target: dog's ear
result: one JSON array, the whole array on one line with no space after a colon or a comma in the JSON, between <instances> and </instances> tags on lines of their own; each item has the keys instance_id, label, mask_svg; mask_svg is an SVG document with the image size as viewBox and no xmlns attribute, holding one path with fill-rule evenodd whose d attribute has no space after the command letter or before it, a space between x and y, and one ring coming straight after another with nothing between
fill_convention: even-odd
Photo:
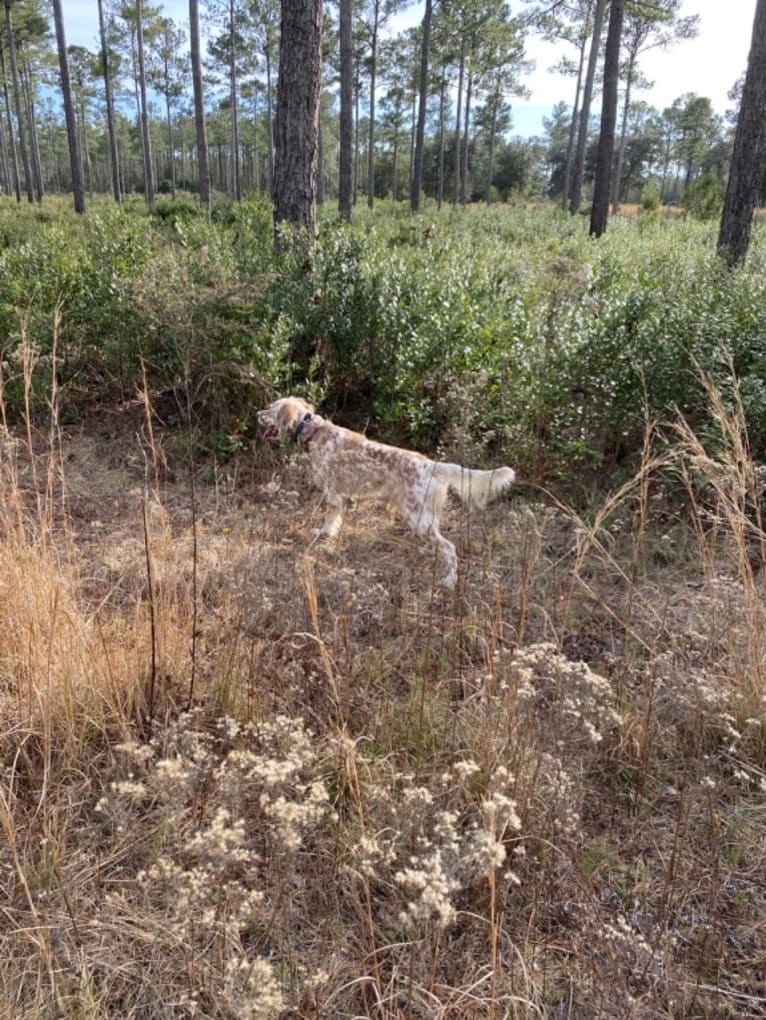
<instances>
[{"instance_id":1,"label":"dog's ear","mask_svg":"<svg viewBox=\"0 0 766 1020\"><path fill-rule=\"evenodd\" d=\"M287 399L281 405L278 409L276 417L278 429L283 433L292 431L297 425L303 413L299 400Z\"/></svg>"}]
</instances>

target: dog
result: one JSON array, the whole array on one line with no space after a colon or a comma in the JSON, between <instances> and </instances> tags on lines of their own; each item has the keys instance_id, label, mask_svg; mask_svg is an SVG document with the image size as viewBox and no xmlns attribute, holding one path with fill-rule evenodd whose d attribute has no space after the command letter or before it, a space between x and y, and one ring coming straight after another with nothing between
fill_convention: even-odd
<instances>
[{"instance_id":1,"label":"dog","mask_svg":"<svg viewBox=\"0 0 766 1020\"><path fill-rule=\"evenodd\" d=\"M456 464L431 460L422 454L370 440L361 434L335 424L314 412L314 408L300 397L280 398L256 414L264 440L271 440L286 436L309 455L313 479L323 493L327 506L327 516L317 535L336 537L340 529L347 500L351 498L377 498L397 505L410 528L433 544L443 564L444 572L439 582L445 588L453 588L457 580L457 554L454 546L439 530L440 516L450 489L471 507L481 508L513 484L516 474L509 466L490 470L471 470Z\"/></svg>"}]
</instances>

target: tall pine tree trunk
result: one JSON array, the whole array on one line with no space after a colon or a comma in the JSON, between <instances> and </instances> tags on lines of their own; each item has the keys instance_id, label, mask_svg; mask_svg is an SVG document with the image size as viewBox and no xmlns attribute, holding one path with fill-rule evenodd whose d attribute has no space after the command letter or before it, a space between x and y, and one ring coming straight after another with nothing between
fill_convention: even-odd
<instances>
[{"instance_id":1,"label":"tall pine tree trunk","mask_svg":"<svg viewBox=\"0 0 766 1020\"><path fill-rule=\"evenodd\" d=\"M53 0L53 10L59 60L63 101L70 160L74 207L77 213L83 213L85 208L82 166L71 83L61 0Z\"/></svg>"},{"instance_id":2,"label":"tall pine tree trunk","mask_svg":"<svg viewBox=\"0 0 766 1020\"><path fill-rule=\"evenodd\" d=\"M373 25L371 41L370 62L370 84L368 134L367 173L367 202L368 208L372 209L374 204L374 146L375 124L375 104L378 22L379 5L378 0L374 0L373 15Z\"/></svg>"},{"instance_id":3,"label":"tall pine tree trunk","mask_svg":"<svg viewBox=\"0 0 766 1020\"><path fill-rule=\"evenodd\" d=\"M80 152L80 141L78 137L78 124L74 115L74 105L71 94L71 80L69 76L69 60L66 50L66 36L64 32L64 19L61 7L61 0L53 0L53 17L56 27L56 42L58 46L58 65L61 72L61 88L64 104L64 118L66 122L66 140L69 146L69 165L71 169L71 189L74 200L74 212L85 212L85 187L83 181L83 163ZM101 6L101 0L99 0L99 10Z\"/></svg>"},{"instance_id":4,"label":"tall pine tree trunk","mask_svg":"<svg viewBox=\"0 0 766 1020\"><path fill-rule=\"evenodd\" d=\"M200 201L204 206L209 207L211 194L209 157L206 124L200 38L199 5L198 0L189 0L190 24L190 47L194 100L196 147L197 152L198 182Z\"/></svg>"},{"instance_id":5,"label":"tall pine tree trunk","mask_svg":"<svg viewBox=\"0 0 766 1020\"><path fill-rule=\"evenodd\" d=\"M41 161L34 103L34 92L31 69L28 63L21 74L21 79L29 131L30 151L35 195L36 201L41 202L44 194L44 184Z\"/></svg>"},{"instance_id":6,"label":"tall pine tree trunk","mask_svg":"<svg viewBox=\"0 0 766 1020\"><path fill-rule=\"evenodd\" d=\"M464 36L461 41L456 109L454 150L454 178L453 205L457 205L461 191L461 116L462 100L466 53L466 41Z\"/></svg>"},{"instance_id":7,"label":"tall pine tree trunk","mask_svg":"<svg viewBox=\"0 0 766 1020\"><path fill-rule=\"evenodd\" d=\"M229 7L230 31L230 65L229 70L230 86L231 119L232 141L232 188L234 197L237 202L241 201L240 157L239 148L239 130L237 76L235 34L235 5L234 0L230 0Z\"/></svg>"},{"instance_id":8,"label":"tall pine tree trunk","mask_svg":"<svg viewBox=\"0 0 766 1020\"><path fill-rule=\"evenodd\" d=\"M2 46L0 46L0 79L2 79L4 104L8 135L8 144L10 160L11 180L11 188L15 194L17 203L21 202L20 178L16 145L13 128L13 120Z\"/></svg>"},{"instance_id":9,"label":"tall pine tree trunk","mask_svg":"<svg viewBox=\"0 0 766 1020\"><path fill-rule=\"evenodd\" d=\"M356 67L355 94L354 131L354 155L353 178L353 197L352 204L355 205L357 201L359 185L359 177L360 115L361 82L359 74L358 60Z\"/></svg>"},{"instance_id":10,"label":"tall pine tree trunk","mask_svg":"<svg viewBox=\"0 0 766 1020\"><path fill-rule=\"evenodd\" d=\"M258 108L258 94L256 89L253 92L253 163L254 189L256 194L260 194L261 188L260 165L260 154L258 144L258 127L259 123Z\"/></svg>"},{"instance_id":11,"label":"tall pine tree trunk","mask_svg":"<svg viewBox=\"0 0 766 1020\"><path fill-rule=\"evenodd\" d=\"M412 107L411 110L409 152L409 177L408 192L411 192L415 163L415 146L417 130L418 110L418 95L416 91L413 91Z\"/></svg>"},{"instance_id":12,"label":"tall pine tree trunk","mask_svg":"<svg viewBox=\"0 0 766 1020\"><path fill-rule=\"evenodd\" d=\"M316 184L318 153L318 124L321 81L321 47L323 12L322 0L281 0L281 37L275 130L274 203L274 221L279 241L278 227L285 221L313 236L316 214Z\"/></svg>"},{"instance_id":13,"label":"tall pine tree trunk","mask_svg":"<svg viewBox=\"0 0 766 1020\"><path fill-rule=\"evenodd\" d=\"M165 79L166 119L168 132L169 160L171 184L171 197L175 202L177 189L176 182L175 153L171 106L170 99L170 86L168 61L166 57L165 62Z\"/></svg>"},{"instance_id":14,"label":"tall pine tree trunk","mask_svg":"<svg viewBox=\"0 0 766 1020\"><path fill-rule=\"evenodd\" d=\"M24 185L29 203L34 204L34 196L31 169L26 137L25 121L22 108L22 102L11 9L11 0L5 0L6 32L12 86L17 124L18 144L21 156L24 173Z\"/></svg>"},{"instance_id":15,"label":"tall pine tree trunk","mask_svg":"<svg viewBox=\"0 0 766 1020\"><path fill-rule=\"evenodd\" d=\"M274 166L274 129L273 106L272 79L270 43L268 42L266 52L266 68L267 90L266 94L267 112L267 163L268 185L269 195L273 190Z\"/></svg>"},{"instance_id":16,"label":"tall pine tree trunk","mask_svg":"<svg viewBox=\"0 0 766 1020\"><path fill-rule=\"evenodd\" d=\"M570 213L574 215L578 214L581 201L589 117L604 18L607 0L596 0L596 6L592 39L584 88L575 158L573 164L570 203Z\"/></svg>"},{"instance_id":17,"label":"tall pine tree trunk","mask_svg":"<svg viewBox=\"0 0 766 1020\"><path fill-rule=\"evenodd\" d=\"M12 190L12 183L9 170L8 156L6 151L5 132L2 123L2 119L0 116L0 185L5 193L10 194Z\"/></svg>"},{"instance_id":18,"label":"tall pine tree trunk","mask_svg":"<svg viewBox=\"0 0 766 1020\"><path fill-rule=\"evenodd\" d=\"M440 82L439 104L438 159L437 209L441 210L443 204L444 188L445 152L445 131L446 91L446 79L443 75Z\"/></svg>"},{"instance_id":19,"label":"tall pine tree trunk","mask_svg":"<svg viewBox=\"0 0 766 1020\"><path fill-rule=\"evenodd\" d=\"M422 184L423 170L426 112L428 93L428 81L432 11L432 0L425 0L425 10L422 25L421 56L419 84L419 99L418 112L413 159L413 168L411 178L410 204L412 213L418 213L420 206L420 193Z\"/></svg>"},{"instance_id":20,"label":"tall pine tree trunk","mask_svg":"<svg viewBox=\"0 0 766 1020\"><path fill-rule=\"evenodd\" d=\"M340 0L339 20L340 70L340 128L339 151L339 214L349 222L351 218L353 183L353 60L352 37L352 0Z\"/></svg>"},{"instance_id":21,"label":"tall pine tree trunk","mask_svg":"<svg viewBox=\"0 0 766 1020\"><path fill-rule=\"evenodd\" d=\"M460 192L460 202L464 208L467 203L467 196L469 165L470 125L470 117L473 81L473 73L469 72L467 81L466 92L465 114L463 148L464 146L464 156L462 162L462 174Z\"/></svg>"},{"instance_id":22,"label":"tall pine tree trunk","mask_svg":"<svg viewBox=\"0 0 766 1020\"><path fill-rule=\"evenodd\" d=\"M571 197L571 191L575 150L575 141L577 130L580 99L582 88L582 82L585 59L587 36L584 30L581 41L575 95L568 137L565 168L561 202L562 211L566 211Z\"/></svg>"},{"instance_id":23,"label":"tall pine tree trunk","mask_svg":"<svg viewBox=\"0 0 766 1020\"><path fill-rule=\"evenodd\" d=\"M317 160L316 183L316 203L319 208L324 204L324 181L323 177L324 169L324 147L323 126L321 112L321 96L320 101L317 123Z\"/></svg>"},{"instance_id":24,"label":"tall pine tree trunk","mask_svg":"<svg viewBox=\"0 0 766 1020\"><path fill-rule=\"evenodd\" d=\"M101 64L104 81L104 87L111 170L112 191L115 202L120 203L122 197L121 192L119 170L119 157L116 137L114 108L105 23L103 5L103 0L98 0L99 35L101 46Z\"/></svg>"},{"instance_id":25,"label":"tall pine tree trunk","mask_svg":"<svg viewBox=\"0 0 766 1020\"><path fill-rule=\"evenodd\" d=\"M494 172L495 142L498 109L500 101L500 92L499 83L492 99L492 110L488 151L487 191L486 204L489 206L492 202L492 189Z\"/></svg>"},{"instance_id":26,"label":"tall pine tree trunk","mask_svg":"<svg viewBox=\"0 0 766 1020\"><path fill-rule=\"evenodd\" d=\"M620 206L622 173L627 140L627 131L630 103L632 79L634 74L635 58L631 55L626 72L625 93L622 112L620 135L616 153L611 190L611 203L613 212L617 212Z\"/></svg>"},{"instance_id":27,"label":"tall pine tree trunk","mask_svg":"<svg viewBox=\"0 0 766 1020\"><path fill-rule=\"evenodd\" d=\"M398 163L399 141L398 125L394 130L394 136L392 142L393 151L392 152L392 196L394 203L398 202L399 197L398 192Z\"/></svg>"},{"instance_id":28,"label":"tall pine tree trunk","mask_svg":"<svg viewBox=\"0 0 766 1020\"><path fill-rule=\"evenodd\" d=\"M766 105L766 0L758 0L755 11L748 63L738 119L733 152L717 245L718 250L731 268L740 262L747 253L751 235L753 214L756 202L758 181L766 148L766 121L763 116Z\"/></svg>"},{"instance_id":29,"label":"tall pine tree trunk","mask_svg":"<svg viewBox=\"0 0 766 1020\"><path fill-rule=\"evenodd\" d=\"M606 229L609 215L609 204L613 167L614 144L617 116L619 68L619 59L625 0L611 0L611 6L605 56L601 124L597 160L593 203L590 224L590 234L596 237L601 236Z\"/></svg>"},{"instance_id":30,"label":"tall pine tree trunk","mask_svg":"<svg viewBox=\"0 0 766 1020\"><path fill-rule=\"evenodd\" d=\"M154 174L149 127L148 106L146 82L143 31L143 23L142 0L136 0L135 12L136 18L136 33L138 68L138 85L140 100L140 123L144 171L144 193L148 205L153 206L155 193L154 182Z\"/></svg>"}]
</instances>

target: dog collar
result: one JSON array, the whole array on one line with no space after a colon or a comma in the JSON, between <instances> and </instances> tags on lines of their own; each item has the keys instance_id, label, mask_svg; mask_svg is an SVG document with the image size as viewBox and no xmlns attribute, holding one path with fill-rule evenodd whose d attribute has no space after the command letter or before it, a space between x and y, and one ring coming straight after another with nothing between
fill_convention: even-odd
<instances>
[{"instance_id":1,"label":"dog collar","mask_svg":"<svg viewBox=\"0 0 766 1020\"><path fill-rule=\"evenodd\" d=\"M297 444L299 438L306 425L311 421L313 416L311 412L306 412L306 413L299 423L293 431L290 437L290 443Z\"/></svg>"}]
</instances>

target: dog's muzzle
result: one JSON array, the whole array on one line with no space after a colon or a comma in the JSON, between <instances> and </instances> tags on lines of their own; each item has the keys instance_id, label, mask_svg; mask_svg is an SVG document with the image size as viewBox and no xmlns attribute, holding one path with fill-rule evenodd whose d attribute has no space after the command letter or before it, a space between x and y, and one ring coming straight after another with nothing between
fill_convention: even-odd
<instances>
[{"instance_id":1,"label":"dog's muzzle","mask_svg":"<svg viewBox=\"0 0 766 1020\"><path fill-rule=\"evenodd\" d=\"M278 437L279 432L275 424L266 416L267 412L258 412L257 418L262 437L265 441L269 441Z\"/></svg>"}]
</instances>

